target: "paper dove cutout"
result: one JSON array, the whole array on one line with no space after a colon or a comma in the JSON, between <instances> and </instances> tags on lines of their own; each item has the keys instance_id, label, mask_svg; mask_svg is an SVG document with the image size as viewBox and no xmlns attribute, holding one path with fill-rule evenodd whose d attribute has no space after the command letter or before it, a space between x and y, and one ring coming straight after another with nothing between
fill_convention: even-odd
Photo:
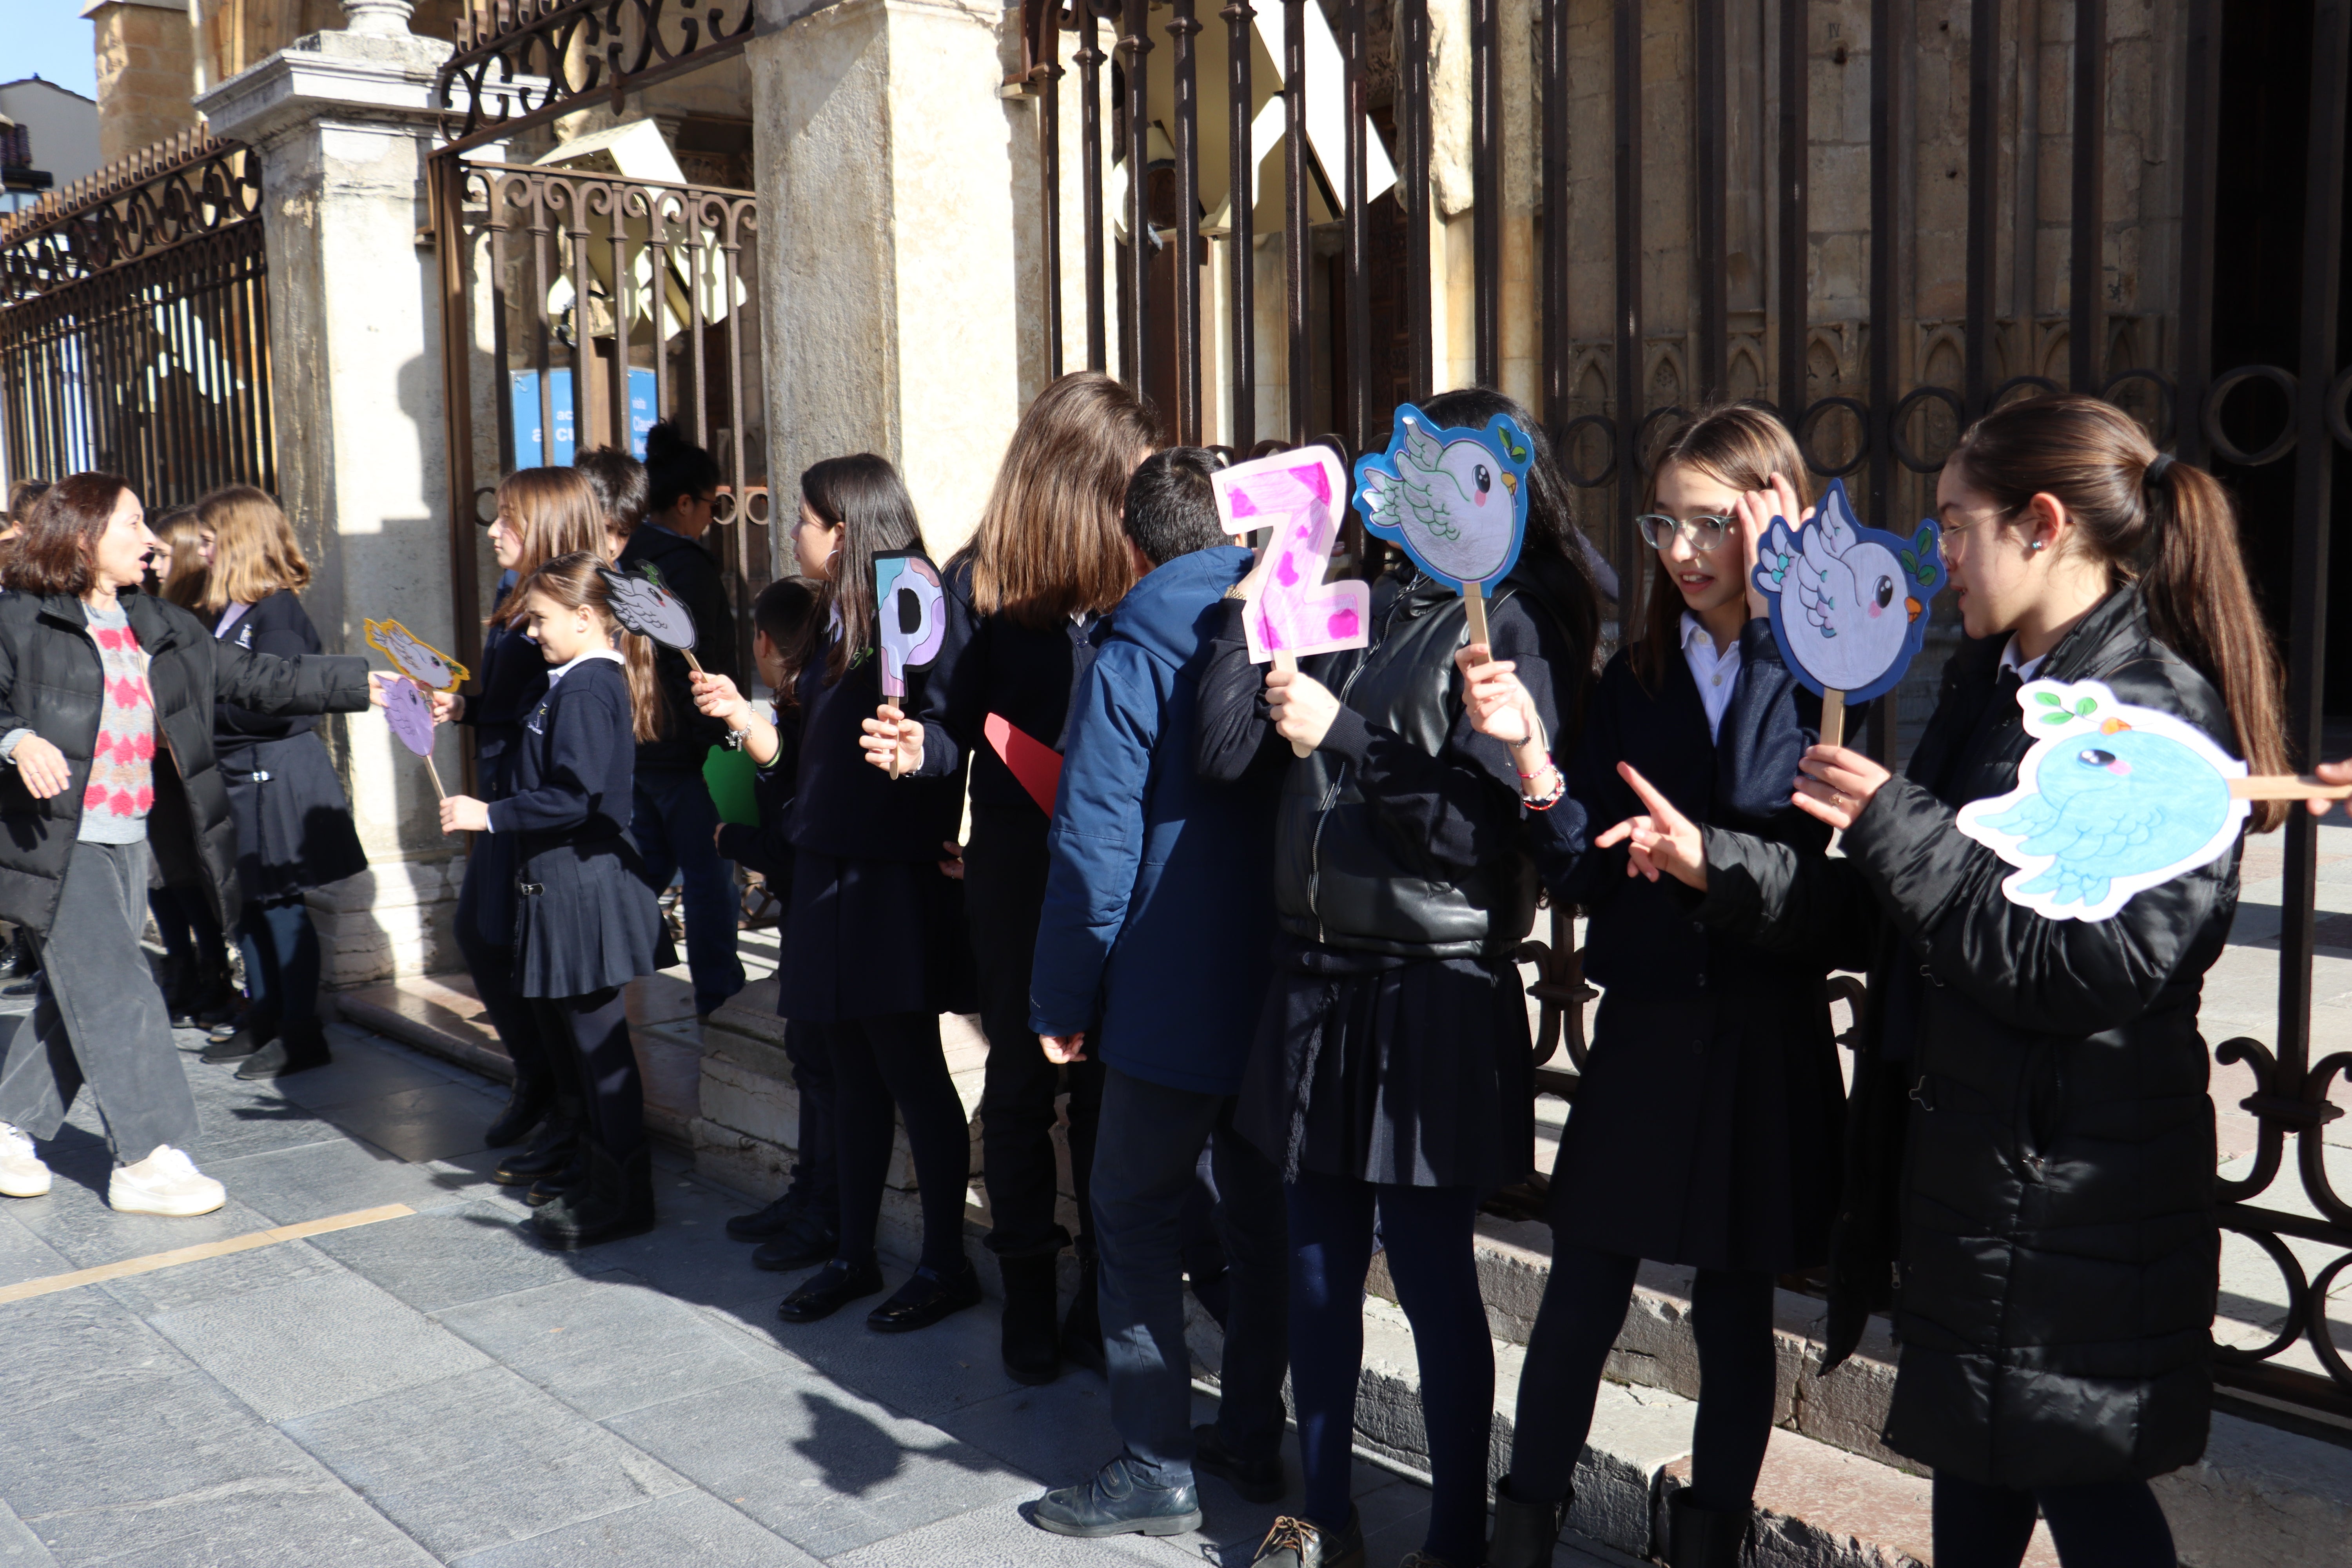
<instances>
[{"instance_id":1,"label":"paper dove cutout","mask_svg":"<svg viewBox=\"0 0 2352 1568\"><path fill-rule=\"evenodd\" d=\"M1895 688L1923 644L1928 623L1925 608L1946 581L1937 524L1925 521L1911 539L1858 524L1841 480L1832 480L1811 518L1792 529L1786 519L1775 517L1759 545L1754 583L1769 600L1772 629L1784 658L1802 685L1817 695L1840 690L1849 704L1864 703Z\"/></svg>"},{"instance_id":2,"label":"paper dove cutout","mask_svg":"<svg viewBox=\"0 0 2352 1568\"><path fill-rule=\"evenodd\" d=\"M1516 422L1499 415L1483 429L1438 427L1418 406L1400 403L1395 412L1394 434L1387 452L1364 457L1356 463L1356 506L1372 532L1397 542L1427 574L1458 590L1473 585L1487 592L1511 571L1522 544L1528 501L1527 474L1532 464L1532 445Z\"/></svg>"},{"instance_id":3,"label":"paper dove cutout","mask_svg":"<svg viewBox=\"0 0 2352 1568\"><path fill-rule=\"evenodd\" d=\"M400 672L417 686L429 689L451 690L467 679L469 673L465 667L420 640L396 619L362 621L365 641L385 656Z\"/></svg>"},{"instance_id":4,"label":"paper dove cutout","mask_svg":"<svg viewBox=\"0 0 2352 1568\"><path fill-rule=\"evenodd\" d=\"M646 637L673 649L690 650L696 643L696 628L690 613L683 602L661 584L650 567L643 575L623 573L601 565L597 570L607 589L607 607L616 622L627 632Z\"/></svg>"},{"instance_id":5,"label":"paper dove cutout","mask_svg":"<svg viewBox=\"0 0 2352 1568\"><path fill-rule=\"evenodd\" d=\"M384 715L391 731L400 742L418 757L429 756L434 750L435 730L431 702L415 682L403 677L383 681L381 689L385 700Z\"/></svg>"},{"instance_id":6,"label":"paper dove cutout","mask_svg":"<svg viewBox=\"0 0 2352 1568\"><path fill-rule=\"evenodd\" d=\"M2166 712L2121 703L2103 682L2033 680L2017 693L2028 731L2037 739L2020 764L2018 787L2003 795L1969 803L1957 814L1958 829L2020 868L2001 884L2006 898L2053 919L2105 921L2138 892L2209 864L2231 850L2251 812L2251 803L2231 798L2230 781L2248 772L2200 729Z\"/></svg>"},{"instance_id":7,"label":"paper dove cutout","mask_svg":"<svg viewBox=\"0 0 2352 1568\"><path fill-rule=\"evenodd\" d=\"M1272 455L1218 470L1211 479L1224 531L1236 535L1273 528L1271 569L1244 616L1250 659L1264 664L1279 653L1297 657L1365 646L1369 639L1370 584L1352 580L1327 584L1323 581L1340 525L1336 498L1345 493L1346 473L1335 453L1318 446Z\"/></svg>"},{"instance_id":8,"label":"paper dove cutout","mask_svg":"<svg viewBox=\"0 0 2352 1568\"><path fill-rule=\"evenodd\" d=\"M883 693L887 697L904 696L908 673L929 667L940 653L947 627L943 590L935 565L919 551L877 552L873 557L877 581L876 600Z\"/></svg>"}]
</instances>

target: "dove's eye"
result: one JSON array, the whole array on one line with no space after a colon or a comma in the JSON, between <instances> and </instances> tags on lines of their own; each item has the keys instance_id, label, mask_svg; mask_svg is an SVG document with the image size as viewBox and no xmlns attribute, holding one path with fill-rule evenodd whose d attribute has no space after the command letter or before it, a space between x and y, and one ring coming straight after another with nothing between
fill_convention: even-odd
<instances>
[{"instance_id":1,"label":"dove's eye","mask_svg":"<svg viewBox=\"0 0 2352 1568\"><path fill-rule=\"evenodd\" d=\"M1895 594L1895 583L1891 577L1882 576L1878 581L1875 591L1875 603L1882 610L1890 605Z\"/></svg>"},{"instance_id":2,"label":"dove's eye","mask_svg":"<svg viewBox=\"0 0 2352 1568\"><path fill-rule=\"evenodd\" d=\"M1475 476L1477 489L1483 494L1490 491L1492 487L1492 476L1488 468L1484 464L1475 466Z\"/></svg>"},{"instance_id":3,"label":"dove's eye","mask_svg":"<svg viewBox=\"0 0 2352 1568\"><path fill-rule=\"evenodd\" d=\"M2077 761L2086 766L2104 769L2108 767L2116 761L2115 754L2104 750L2088 747L2078 753Z\"/></svg>"}]
</instances>

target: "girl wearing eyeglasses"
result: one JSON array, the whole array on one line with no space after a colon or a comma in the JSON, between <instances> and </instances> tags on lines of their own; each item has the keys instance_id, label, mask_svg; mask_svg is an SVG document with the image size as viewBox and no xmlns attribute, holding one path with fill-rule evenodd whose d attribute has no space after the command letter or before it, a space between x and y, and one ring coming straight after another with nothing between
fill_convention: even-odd
<instances>
[{"instance_id":1,"label":"girl wearing eyeglasses","mask_svg":"<svg viewBox=\"0 0 2352 1568\"><path fill-rule=\"evenodd\" d=\"M1559 766L1510 667L1475 647L1461 654L1469 709L1480 731L1510 745L1530 805L1559 805L1530 815L1531 845L1553 898L1587 910L1586 971L1607 990L1549 1186L1555 1257L1522 1374L1511 1469L1499 1484L1490 1568L1527 1568L1551 1562L1607 1356L1622 1323L1642 1259L1690 1268L1702 1385L1690 1487L1675 1494L1670 1561L1677 1568L1731 1568L1738 1561L1774 1414L1774 1276L1824 1263L1837 1192L1843 1088L1824 984L1829 958L1818 951L1769 952L1696 925L1694 897L1675 882L1635 877L1622 838L1591 842L1589 826L1618 823L1642 809L1628 775L1637 773L1696 821L1728 826L1819 857L1830 834L1790 804L1788 780L1818 731L1820 706L1781 661L1752 577L1757 540L1775 513L1797 520L1805 468L1788 430L1769 412L1739 405L1695 417L1674 434L1654 468L1640 532L1657 554L1633 638L1605 667L1573 759Z\"/></svg>"}]
</instances>

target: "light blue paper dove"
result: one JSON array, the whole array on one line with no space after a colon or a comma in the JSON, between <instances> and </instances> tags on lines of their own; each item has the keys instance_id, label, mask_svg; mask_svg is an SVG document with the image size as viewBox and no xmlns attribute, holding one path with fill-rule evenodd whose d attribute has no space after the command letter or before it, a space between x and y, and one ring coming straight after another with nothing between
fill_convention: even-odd
<instances>
[{"instance_id":1,"label":"light blue paper dove","mask_svg":"<svg viewBox=\"0 0 2352 1568\"><path fill-rule=\"evenodd\" d=\"M1388 450L1360 458L1355 470L1358 490L1354 504L1373 533L1396 541L1429 575L1458 590L1471 584L1488 589L1508 574L1519 552L1528 510L1527 475L1532 462L1531 445L1515 422L1499 415L1481 429L1439 426L1417 407L1406 403L1395 410L1394 434Z\"/></svg>"}]
</instances>

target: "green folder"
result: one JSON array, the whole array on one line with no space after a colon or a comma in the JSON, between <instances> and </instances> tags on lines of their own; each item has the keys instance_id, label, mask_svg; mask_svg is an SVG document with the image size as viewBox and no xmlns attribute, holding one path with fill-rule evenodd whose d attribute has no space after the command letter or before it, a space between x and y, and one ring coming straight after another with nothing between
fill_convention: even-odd
<instances>
[{"instance_id":1,"label":"green folder","mask_svg":"<svg viewBox=\"0 0 2352 1568\"><path fill-rule=\"evenodd\" d=\"M713 745L702 768L706 785L722 822L757 826L761 821L755 787L756 769L750 757L742 751Z\"/></svg>"}]
</instances>

